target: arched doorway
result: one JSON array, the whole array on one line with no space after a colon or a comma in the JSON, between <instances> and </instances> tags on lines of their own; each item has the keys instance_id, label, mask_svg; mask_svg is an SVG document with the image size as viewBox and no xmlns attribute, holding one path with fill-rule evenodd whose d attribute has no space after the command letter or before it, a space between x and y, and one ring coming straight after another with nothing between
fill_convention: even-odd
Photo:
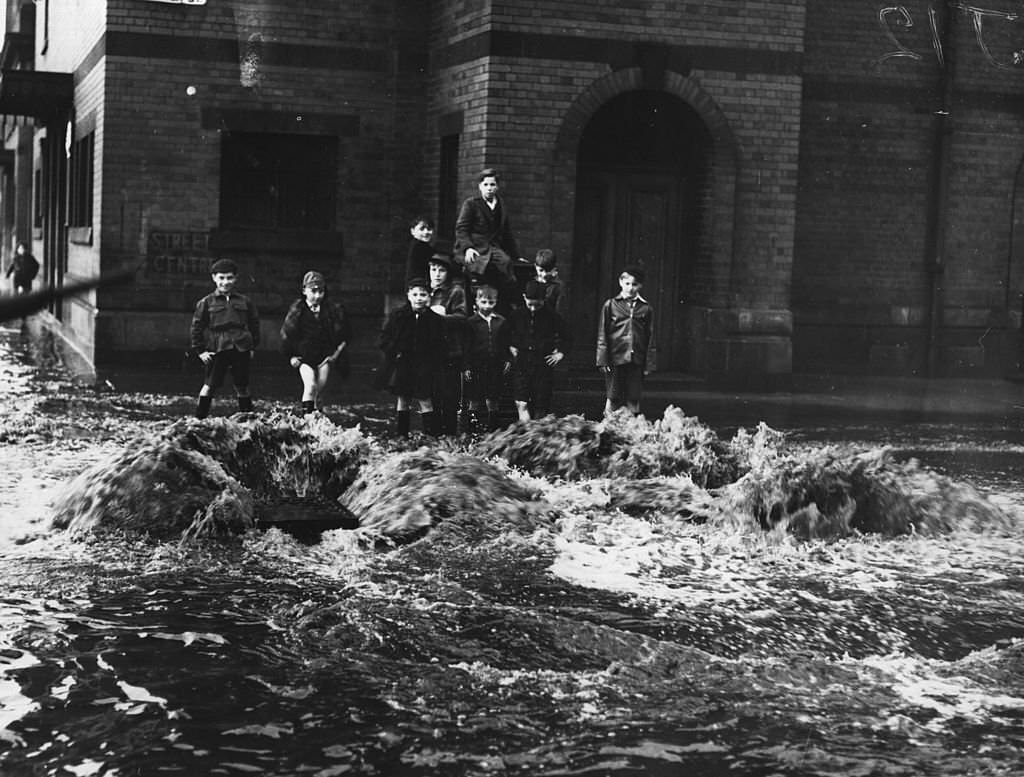
<instances>
[{"instance_id":1,"label":"arched doorway","mask_svg":"<svg viewBox=\"0 0 1024 777\"><path fill-rule=\"evenodd\" d=\"M581 359L588 346L591 362L599 312L603 299L618 293L617 276L624 265L634 263L645 267L646 279L643 294L654 307L660 371L686 371L691 363L685 309L702 239L709 194L712 138L700 115L683 100L661 91L637 90L618 95L601 107L584 127L578 147L573 256L572 313Z\"/></svg>"}]
</instances>

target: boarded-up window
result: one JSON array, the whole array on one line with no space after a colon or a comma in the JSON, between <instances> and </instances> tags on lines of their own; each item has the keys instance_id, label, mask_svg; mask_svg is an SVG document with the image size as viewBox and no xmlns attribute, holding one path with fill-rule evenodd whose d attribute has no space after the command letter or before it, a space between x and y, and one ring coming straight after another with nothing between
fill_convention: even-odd
<instances>
[{"instance_id":1,"label":"boarded-up window","mask_svg":"<svg viewBox=\"0 0 1024 777\"><path fill-rule=\"evenodd\" d=\"M234 227L309 230L330 230L334 228L337 167L337 138L332 136L232 132L224 134L222 142L220 216L221 227Z\"/></svg>"},{"instance_id":2,"label":"boarded-up window","mask_svg":"<svg viewBox=\"0 0 1024 777\"><path fill-rule=\"evenodd\" d=\"M72 227L91 227L93 220L94 151L94 133L90 132L73 144L70 162L70 178L68 224Z\"/></svg>"}]
</instances>

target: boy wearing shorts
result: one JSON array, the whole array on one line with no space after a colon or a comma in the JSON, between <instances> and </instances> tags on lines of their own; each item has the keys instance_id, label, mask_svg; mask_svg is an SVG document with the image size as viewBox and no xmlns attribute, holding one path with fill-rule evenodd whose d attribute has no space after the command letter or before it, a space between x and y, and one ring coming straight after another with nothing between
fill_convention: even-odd
<instances>
[{"instance_id":1,"label":"boy wearing shorts","mask_svg":"<svg viewBox=\"0 0 1024 777\"><path fill-rule=\"evenodd\" d=\"M256 307L248 297L234 291L238 276L238 265L231 259L218 259L210 268L215 290L199 300L195 308L190 330L190 346L204 365L205 371L204 383L199 393L195 417L204 419L209 413L214 393L219 389L227 373L231 372L237 398L239 412L252 412L253 402L249 389L250 368L260 336L259 316Z\"/></svg>"},{"instance_id":2,"label":"boy wearing shorts","mask_svg":"<svg viewBox=\"0 0 1024 777\"><path fill-rule=\"evenodd\" d=\"M657 366L652 307L640 294L644 279L643 268L628 265L619 275L620 294L606 301L602 308L597 338L596 366L605 373L606 389L605 416L624 406L638 415L644 379Z\"/></svg>"}]
</instances>

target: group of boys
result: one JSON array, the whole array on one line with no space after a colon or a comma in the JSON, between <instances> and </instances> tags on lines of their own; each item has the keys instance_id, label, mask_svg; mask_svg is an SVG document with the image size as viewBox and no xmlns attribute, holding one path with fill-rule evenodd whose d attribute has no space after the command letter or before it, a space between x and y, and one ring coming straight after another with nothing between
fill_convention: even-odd
<instances>
[{"instance_id":1,"label":"group of boys","mask_svg":"<svg viewBox=\"0 0 1024 777\"><path fill-rule=\"evenodd\" d=\"M416 364L419 371L432 374L419 383L386 381L398 397L397 433L403 437L410 432L412 398L418 402L424 431L429 433L456 434L460 408L464 409L469 431L497 428L500 401L510 387L519 420L545 416L551 409L554 369L563 359L571 344L570 331L558 308L563 298L554 250L543 248L534 257L532 277L519 289L514 284L476 276L444 253L425 254L433 233L433 223L422 217L411 224L412 243L406 281L409 305L394 312L385 327L381 345L387 366L381 373L389 376L397 363ZM643 269L630 265L619 274L620 293L603 304L597 338L596 364L606 377L606 414L625 407L638 414L645 375L655 368L656 348L653 333L653 309L640 293L644 278ZM397 331L409 326L410 311L417 317L434 313L443 325L436 325L438 341L432 350L399 335ZM416 272L426 265L427 277ZM486 407L486 421L479 413Z\"/></svg>"},{"instance_id":2,"label":"group of boys","mask_svg":"<svg viewBox=\"0 0 1024 777\"><path fill-rule=\"evenodd\" d=\"M554 366L561 362L571 343L569 330L556 308L561 297L554 251L542 250L535 259L535 277L525 283L515 302L506 299L501 313L502 291L487 280L457 275L457 265L446 254L434 253L427 262L429 277L411 276L405 284L408 304L392 313L384 327L380 344L385 357L377 386L390 388L397 398L397 433L402 436L409 434L413 399L418 404L425 433L454 435L458 433L461 408L469 431L497 429L499 405L509 383L519 419L524 420L545 415L550 412ZM413 235L422 226L413 224Z\"/></svg>"},{"instance_id":3,"label":"group of boys","mask_svg":"<svg viewBox=\"0 0 1024 777\"><path fill-rule=\"evenodd\" d=\"M409 435L412 406L417 404L424 433L457 435L461 409L468 431L494 430L499 426L499 406L510 388L520 421L543 416L550 412L555 370L572 344L569 329L558 309L562 299L555 252L542 248L533 260L533 275L509 300L511 284L498 285L467 274L448 255L432 251L426 261L427 275L412 275L405 284L407 303L389 314L379 337L383 360L373 382L377 388L390 390L396 398L397 435ZM191 347L204 365L206 373L195 416L208 416L214 394L230 370L241 412L254 409L249 390L250 362L259 341L259 317L250 298L234 292L239 267L230 259L220 259L210 267L215 290L197 302L190 333ZM623 406L638 414L645 375L656 367L652 306L639 294L645 277L641 268L629 265L618 276L620 293L603 303L597 335L596 365L605 374L607 414ZM432 227L422 219L412 226L414 241L428 245Z\"/></svg>"}]
</instances>

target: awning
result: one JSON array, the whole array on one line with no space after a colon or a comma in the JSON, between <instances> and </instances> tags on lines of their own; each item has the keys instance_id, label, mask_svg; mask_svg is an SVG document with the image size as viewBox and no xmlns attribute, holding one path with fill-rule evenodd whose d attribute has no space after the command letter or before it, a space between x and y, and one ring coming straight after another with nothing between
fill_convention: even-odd
<instances>
[{"instance_id":1,"label":"awning","mask_svg":"<svg viewBox=\"0 0 1024 777\"><path fill-rule=\"evenodd\" d=\"M11 70L5 69L0 72L0 114L41 118L51 117L71 108L74 94L73 74L69 73L52 72L29 70Z\"/></svg>"}]
</instances>

